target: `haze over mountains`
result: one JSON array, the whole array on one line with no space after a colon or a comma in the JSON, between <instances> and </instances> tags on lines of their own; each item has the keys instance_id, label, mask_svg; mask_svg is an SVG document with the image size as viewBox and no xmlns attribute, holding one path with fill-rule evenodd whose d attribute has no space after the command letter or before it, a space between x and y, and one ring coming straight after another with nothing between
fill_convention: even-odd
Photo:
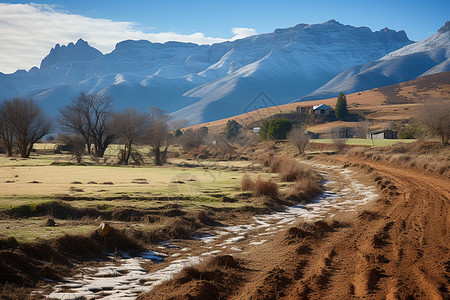
<instances>
[{"instance_id":1,"label":"haze over mountains","mask_svg":"<svg viewBox=\"0 0 450 300\"><path fill-rule=\"evenodd\" d=\"M27 71L20 70L12 74L0 74L0 98L19 96L34 97L50 114L55 114L60 107L66 104L81 91L92 93L100 92L114 97L116 108L131 106L146 111L151 105L165 110L175 117L186 119L192 124L210 121L243 113L262 90L269 96L274 104L283 104L308 95L314 97L342 90L348 92L409 80L426 73L430 74L449 70L449 22L436 34L426 40L413 44L403 31L395 31L386 28L375 32L366 27L354 27L331 20L321 24L299 24L290 28L278 29L271 33L257 35L239 40L209 45L199 45L190 43L170 42L162 44L145 41L125 41L118 43L112 52L104 55L83 40L64 46L56 45L42 61L39 69L35 67Z\"/></svg>"}]
</instances>

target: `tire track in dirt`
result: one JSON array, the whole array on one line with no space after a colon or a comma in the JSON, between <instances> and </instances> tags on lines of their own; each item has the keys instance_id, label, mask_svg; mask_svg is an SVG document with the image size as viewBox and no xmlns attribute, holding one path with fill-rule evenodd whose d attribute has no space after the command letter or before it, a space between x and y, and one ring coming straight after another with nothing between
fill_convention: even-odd
<instances>
[{"instance_id":1,"label":"tire track in dirt","mask_svg":"<svg viewBox=\"0 0 450 300\"><path fill-rule=\"evenodd\" d=\"M232 299L409 299L449 299L450 273L450 249L449 235L450 223L449 206L450 184L449 180L377 163L361 161L357 164L377 173L375 181L383 192L382 196L365 210L359 213L349 227L342 227L327 233L318 239L303 238L288 246L280 247L280 240L274 240L274 243L265 245L275 258L265 262L261 268L248 276L247 282ZM254 260L258 260L257 253L248 255L249 265L255 265ZM271 284L274 280L275 273L284 285ZM294 261L301 261L301 268L296 270ZM273 271L276 265L277 271Z\"/></svg>"}]
</instances>

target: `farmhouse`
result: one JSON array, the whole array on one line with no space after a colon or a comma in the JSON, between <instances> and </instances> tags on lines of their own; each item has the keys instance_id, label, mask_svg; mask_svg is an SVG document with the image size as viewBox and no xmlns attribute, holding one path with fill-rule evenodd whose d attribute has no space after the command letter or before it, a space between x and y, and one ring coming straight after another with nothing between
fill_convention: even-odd
<instances>
[{"instance_id":1,"label":"farmhouse","mask_svg":"<svg viewBox=\"0 0 450 300\"><path fill-rule=\"evenodd\" d=\"M370 139L397 139L397 132L390 130L379 130L377 131L373 131L369 133L368 132L367 138Z\"/></svg>"},{"instance_id":2,"label":"farmhouse","mask_svg":"<svg viewBox=\"0 0 450 300\"><path fill-rule=\"evenodd\" d=\"M313 110L313 106L311 105L309 106L298 106L296 109L297 113L302 114L311 114L312 110Z\"/></svg>"},{"instance_id":3,"label":"farmhouse","mask_svg":"<svg viewBox=\"0 0 450 300\"><path fill-rule=\"evenodd\" d=\"M313 109L314 115L325 115L332 114L334 113L334 109L329 106L325 104L321 104L319 105L313 106Z\"/></svg>"}]
</instances>

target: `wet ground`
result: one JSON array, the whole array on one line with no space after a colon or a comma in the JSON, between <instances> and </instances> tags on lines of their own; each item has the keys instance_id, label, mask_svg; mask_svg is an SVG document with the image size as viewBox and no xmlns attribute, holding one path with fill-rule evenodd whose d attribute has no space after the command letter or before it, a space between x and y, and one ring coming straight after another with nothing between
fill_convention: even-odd
<instances>
[{"instance_id":1,"label":"wet ground","mask_svg":"<svg viewBox=\"0 0 450 300\"><path fill-rule=\"evenodd\" d=\"M285 211L264 215L258 215L254 217L245 224L230 226L217 227L214 231L202 233L187 244L183 241L173 241L160 244L154 252L137 253L133 255L122 253L111 254L109 260L100 263L100 267L93 268L89 267L82 268L77 276L66 279L66 282L55 285L52 293L47 297L61 299L75 299L83 297L90 299L135 299L140 293L151 290L155 286L170 278L184 267L197 263L209 256L217 254L231 254L244 251L250 247L256 247L264 243L278 232L300 221L316 221L329 218L341 212L357 211L358 206L364 205L377 197L377 191L375 187L366 185L360 182L357 175L354 171L334 166L329 166L314 164L324 178L324 193L310 204L286 207ZM151 261L159 264L156 271L147 272L143 266Z\"/></svg>"}]
</instances>

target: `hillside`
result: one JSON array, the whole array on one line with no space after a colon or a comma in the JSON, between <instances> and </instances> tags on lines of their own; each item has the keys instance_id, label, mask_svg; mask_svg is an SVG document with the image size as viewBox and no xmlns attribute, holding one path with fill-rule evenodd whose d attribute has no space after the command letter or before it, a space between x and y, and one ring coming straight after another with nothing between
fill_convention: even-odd
<instances>
[{"instance_id":1,"label":"hillside","mask_svg":"<svg viewBox=\"0 0 450 300\"><path fill-rule=\"evenodd\" d=\"M350 111L359 114L364 114L365 118L378 122L406 119L411 117L413 111L409 109L425 98L439 98L450 99L450 72L436 74L424 76L407 82L346 95L348 104ZM323 103L334 107L337 98L329 98L321 100L296 102L283 105L264 108L247 113L224 119L193 126L191 128L197 128L203 126L207 126L211 132L221 133L227 121L233 119L245 126L249 126L261 120L278 113L287 113L294 112L298 106L306 106L315 105ZM314 131L319 133L324 131L331 126L345 126L343 122L333 122L315 126Z\"/></svg>"},{"instance_id":2,"label":"hillside","mask_svg":"<svg viewBox=\"0 0 450 300\"><path fill-rule=\"evenodd\" d=\"M303 98L303 100L309 100L318 99L331 96L336 96L342 91L346 93L351 93L374 88L395 84L414 79L420 76L435 74L450 71L450 20L435 33L435 34L425 39L392 52L381 58L373 62L351 68L341 73L310 95Z\"/></svg>"}]
</instances>

